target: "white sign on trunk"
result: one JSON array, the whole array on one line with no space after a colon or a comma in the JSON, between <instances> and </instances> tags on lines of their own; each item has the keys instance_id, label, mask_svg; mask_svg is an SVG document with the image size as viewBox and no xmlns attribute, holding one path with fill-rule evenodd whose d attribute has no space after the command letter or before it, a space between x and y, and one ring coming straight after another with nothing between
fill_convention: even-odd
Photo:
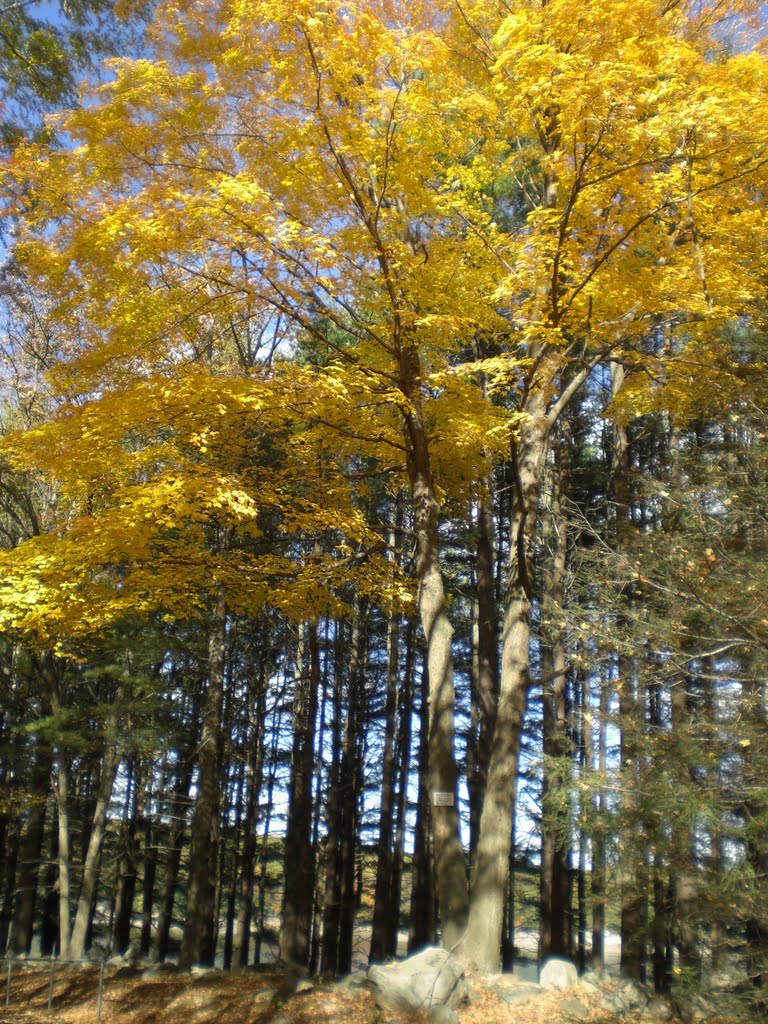
<instances>
[{"instance_id":1,"label":"white sign on trunk","mask_svg":"<svg viewBox=\"0 0 768 1024\"><path fill-rule=\"evenodd\" d=\"M452 792L434 791L432 793L432 802L435 807L442 806L447 806L449 807L454 805L454 795Z\"/></svg>"}]
</instances>

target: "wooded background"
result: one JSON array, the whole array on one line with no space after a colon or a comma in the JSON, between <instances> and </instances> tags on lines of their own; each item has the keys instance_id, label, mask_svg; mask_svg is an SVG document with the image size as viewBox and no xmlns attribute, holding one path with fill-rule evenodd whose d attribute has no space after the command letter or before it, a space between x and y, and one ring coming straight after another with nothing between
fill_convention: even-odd
<instances>
[{"instance_id":1,"label":"wooded background","mask_svg":"<svg viewBox=\"0 0 768 1024\"><path fill-rule=\"evenodd\" d=\"M736 969L758 990L768 982L768 705L766 266L768 158L768 80L761 5L607 0L329 3L214 0L137 9L68 8L48 25L31 5L0 15L5 73L5 233L0 508L0 950L82 957L92 946L239 969L269 954L332 976L350 971L356 925L371 922L371 961L394 956L401 928L411 951L438 939L484 971L512 965L518 924L539 928L539 958L556 953L601 966L608 923L621 933L621 972L664 990ZM86 82L78 107L43 119L50 107L73 103L76 81ZM103 52L122 54L99 73L93 70Z\"/></svg>"}]
</instances>

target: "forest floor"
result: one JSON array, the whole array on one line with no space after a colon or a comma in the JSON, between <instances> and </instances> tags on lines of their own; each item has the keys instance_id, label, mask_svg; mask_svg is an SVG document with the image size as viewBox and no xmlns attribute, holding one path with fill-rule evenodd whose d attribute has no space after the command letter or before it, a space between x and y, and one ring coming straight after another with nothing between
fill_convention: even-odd
<instances>
[{"instance_id":1,"label":"forest floor","mask_svg":"<svg viewBox=\"0 0 768 1024\"><path fill-rule=\"evenodd\" d=\"M430 1024L426 1014L400 1015L378 1010L369 992L363 989L344 990L342 986L291 982L284 973L272 968L235 976L220 972L164 974L143 979L139 970L122 968L105 971L100 1024L391 1024ZM5 1007L5 977L0 986L0 1024L97 1024L99 967L59 965L54 981L52 1007L48 1009L50 977L48 969L16 964L11 981L10 1003ZM546 993L525 1004L509 1005L479 979L470 979L473 995L471 1004L458 1010L460 1024L572 1024L576 1019L567 1001L577 995L582 1011L577 1018L587 1024L618 1024L618 1020L600 1008L595 997L583 989ZM621 1016L622 1024L649 1022L640 1013ZM515 977L506 979L514 986Z\"/></svg>"}]
</instances>

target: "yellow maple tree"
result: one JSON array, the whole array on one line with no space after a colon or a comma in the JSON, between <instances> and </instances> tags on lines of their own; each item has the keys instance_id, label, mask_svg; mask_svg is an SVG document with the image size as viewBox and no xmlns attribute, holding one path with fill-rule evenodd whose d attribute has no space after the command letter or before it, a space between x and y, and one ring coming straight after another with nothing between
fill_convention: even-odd
<instances>
[{"instance_id":1,"label":"yellow maple tree","mask_svg":"<svg viewBox=\"0 0 768 1024\"><path fill-rule=\"evenodd\" d=\"M455 793L451 635L442 576L438 510L445 492L470 495L495 458L509 454L515 480L499 703L464 950L480 968L497 965L511 808L509 793L528 688L532 583L537 507L553 425L596 367L614 362L635 373L636 401L650 401L642 382L651 338L672 383L687 356L706 367L724 322L745 314L762 287L766 219L761 203L768 165L765 57L757 50L717 51L718 19L734 13L749 27L750 5L558 0L436 2L213 0L162 6L156 28L156 59L112 63L113 79L63 124L71 145L54 153L29 146L16 155L12 183L23 222L17 251L29 274L51 297L70 341L54 374L63 393L93 402L94 422L110 423L116 401L126 406L114 467L135 454L126 443L146 411L146 390L162 379L184 383L187 366L265 310L279 319L282 352L310 336L327 354L324 362L263 379L246 366L236 386L226 374L211 374L200 388L200 416L180 410L182 445L198 453L173 498L177 468L131 485L121 506L113 489L102 516L103 537L77 549L77 519L64 532L76 562L104 544L96 565L133 530L140 551L147 521L173 520L175 502L190 525L212 515L258 530L258 507L274 502L302 528L315 528L327 513L314 505L307 520L241 452L235 479L209 459L239 436L227 403L253 403L268 388L270 416L279 416L281 386L313 426L294 447L297 465L324 447L396 465L408 481L413 502L419 611L428 647L431 715L429 789ZM444 942L458 943L467 924L466 878L455 807L442 800L432 812ZM27 601L47 555L34 568L19 552L15 592ZM366 528L339 484L342 534L364 538ZM64 417L47 430L64 432L63 463L77 450ZM220 431L215 412L220 391L226 411ZM100 452L108 439L104 424L93 435ZM232 584L248 592L245 571Z\"/></svg>"}]
</instances>

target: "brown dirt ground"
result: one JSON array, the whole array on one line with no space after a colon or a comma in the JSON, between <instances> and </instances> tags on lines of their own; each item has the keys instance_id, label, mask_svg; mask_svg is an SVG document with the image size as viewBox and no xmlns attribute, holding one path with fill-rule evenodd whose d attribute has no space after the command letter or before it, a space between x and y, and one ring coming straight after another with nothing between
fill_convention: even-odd
<instances>
[{"instance_id":1,"label":"brown dirt ground","mask_svg":"<svg viewBox=\"0 0 768 1024\"><path fill-rule=\"evenodd\" d=\"M408 1018L377 1009L368 991L341 992L334 985L318 985L307 991L270 997L269 991L285 991L285 977L275 970L234 976L222 974L196 976L168 974L142 981L138 971L109 969L105 973L101 1024L305 1024L428 1024L427 1014L417 1014ZM57 967L52 1009L48 1011L49 970L17 965L12 976L10 1005L5 1006L5 976L0 981L0 1024L97 1024L98 967ZM584 1024L614 1024L615 1019L599 1009L593 995L580 989L565 993L553 992L521 1005L506 1005L478 979L470 980L473 991L472 1005L458 1009L461 1024L571 1024L573 1019L561 1005L564 998L576 996L590 1012ZM622 1024L629 1024L642 1018L629 1016L622 1018Z\"/></svg>"}]
</instances>

